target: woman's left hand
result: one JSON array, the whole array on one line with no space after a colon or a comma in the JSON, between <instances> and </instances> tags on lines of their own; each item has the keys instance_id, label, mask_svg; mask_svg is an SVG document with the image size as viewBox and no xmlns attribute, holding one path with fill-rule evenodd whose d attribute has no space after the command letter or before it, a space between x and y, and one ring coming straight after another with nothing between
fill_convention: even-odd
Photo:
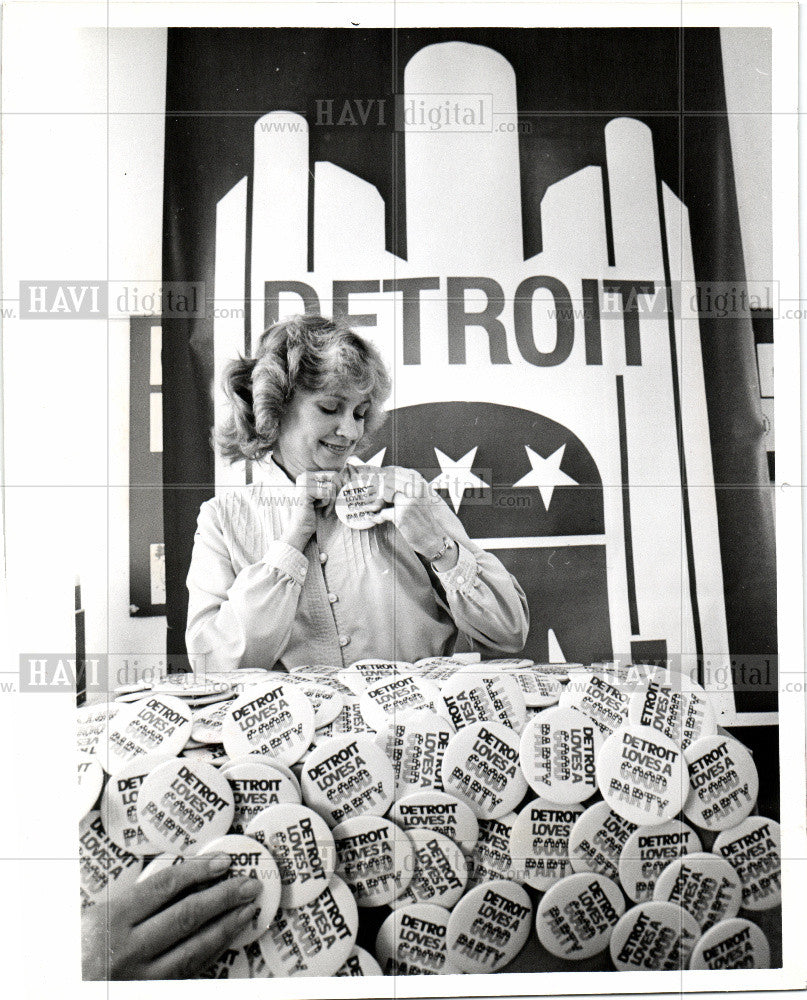
<instances>
[{"instance_id":1,"label":"woman's left hand","mask_svg":"<svg viewBox=\"0 0 807 1000\"><path fill-rule=\"evenodd\" d=\"M396 467L386 467L383 472L383 500L392 505L382 508L375 516L375 523L392 522L415 551L428 559L443 548L446 533L436 516L437 507L441 502L440 497L421 475L413 470Z\"/></svg>"}]
</instances>

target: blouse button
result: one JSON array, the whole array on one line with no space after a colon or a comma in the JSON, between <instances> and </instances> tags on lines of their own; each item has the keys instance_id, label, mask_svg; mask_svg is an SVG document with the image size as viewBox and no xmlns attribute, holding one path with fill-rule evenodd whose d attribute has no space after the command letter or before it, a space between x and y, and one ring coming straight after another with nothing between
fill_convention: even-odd
<instances>
[{"instance_id":1,"label":"blouse button","mask_svg":"<svg viewBox=\"0 0 807 1000\"><path fill-rule=\"evenodd\" d=\"M344 647L348 645L350 641L350 637L346 636L339 636L339 646Z\"/></svg>"},{"instance_id":2,"label":"blouse button","mask_svg":"<svg viewBox=\"0 0 807 1000\"><path fill-rule=\"evenodd\" d=\"M465 578L461 575L456 578L456 583L460 586L462 586L465 582Z\"/></svg>"},{"instance_id":3,"label":"blouse button","mask_svg":"<svg viewBox=\"0 0 807 1000\"><path fill-rule=\"evenodd\" d=\"M338 596L337 595L333 593L329 593L328 595L328 599L331 604L335 604L338 600Z\"/></svg>"},{"instance_id":4,"label":"blouse button","mask_svg":"<svg viewBox=\"0 0 807 1000\"><path fill-rule=\"evenodd\" d=\"M319 555L319 560L321 564L325 564L327 561L328 557L327 553L323 552L322 551Z\"/></svg>"}]
</instances>

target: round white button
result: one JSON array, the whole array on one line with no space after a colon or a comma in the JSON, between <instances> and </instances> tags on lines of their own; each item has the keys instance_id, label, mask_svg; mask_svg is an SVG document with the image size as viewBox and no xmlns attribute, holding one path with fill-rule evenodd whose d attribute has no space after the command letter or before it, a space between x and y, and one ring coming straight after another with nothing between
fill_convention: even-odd
<instances>
[{"instance_id":1,"label":"round white button","mask_svg":"<svg viewBox=\"0 0 807 1000\"><path fill-rule=\"evenodd\" d=\"M377 477L369 475L364 475L345 484L340 491L336 499L334 509L337 516L342 523L353 529L364 530L371 528L375 525L375 517L378 510L384 503L380 495L379 484Z\"/></svg>"},{"instance_id":2,"label":"round white button","mask_svg":"<svg viewBox=\"0 0 807 1000\"><path fill-rule=\"evenodd\" d=\"M605 677L597 673L578 673L572 677L559 699L559 705L565 708L570 707L578 709L594 722L604 737L608 736L628 719L629 695L622 689L609 682Z\"/></svg>"},{"instance_id":3,"label":"round white button","mask_svg":"<svg viewBox=\"0 0 807 1000\"><path fill-rule=\"evenodd\" d=\"M509 673L485 672L483 664L474 664L463 668L448 679L442 687L441 692L447 711L448 717L457 729L476 721L494 721L509 726L520 734L526 722L526 702L518 682Z\"/></svg>"},{"instance_id":4,"label":"round white button","mask_svg":"<svg viewBox=\"0 0 807 1000\"><path fill-rule=\"evenodd\" d=\"M766 968L770 967L770 948L765 934L755 923L743 918L737 917L718 922L706 932L697 943L693 951L689 968L696 970Z\"/></svg>"},{"instance_id":5,"label":"round white button","mask_svg":"<svg viewBox=\"0 0 807 1000\"><path fill-rule=\"evenodd\" d=\"M694 916L702 931L707 931L714 923L737 916L741 903L742 890L739 876L726 859L708 853L694 853L672 861L656 880L653 899L677 903Z\"/></svg>"},{"instance_id":6,"label":"round white button","mask_svg":"<svg viewBox=\"0 0 807 1000\"><path fill-rule=\"evenodd\" d=\"M639 826L626 840L620 856L618 866L619 880L627 896L636 903L652 899L657 878L673 860L687 854L701 851L701 842L696 833L687 825L676 819L657 826Z\"/></svg>"},{"instance_id":7,"label":"round white button","mask_svg":"<svg viewBox=\"0 0 807 1000\"><path fill-rule=\"evenodd\" d=\"M82 820L79 827L80 874L82 909L103 901L123 897L137 881L143 866L143 861L114 843L105 832L99 811L91 811Z\"/></svg>"},{"instance_id":8,"label":"round white button","mask_svg":"<svg viewBox=\"0 0 807 1000\"><path fill-rule=\"evenodd\" d=\"M684 806L684 815L698 826L710 830L726 830L737 825L749 815L756 802L759 784L758 773L752 757L746 747L733 737L717 734L701 738L688 746L684 752L689 768L691 787Z\"/></svg>"},{"instance_id":9,"label":"round white button","mask_svg":"<svg viewBox=\"0 0 807 1000\"><path fill-rule=\"evenodd\" d=\"M389 815L392 820L406 830L422 829L443 834L458 844L466 852L471 851L476 844L479 836L479 824L476 817L468 806L453 796L441 791L430 790L412 792L398 799L390 809Z\"/></svg>"},{"instance_id":10,"label":"round white button","mask_svg":"<svg viewBox=\"0 0 807 1000\"><path fill-rule=\"evenodd\" d=\"M447 945L448 960L465 973L495 973L516 957L527 941L532 921L532 904L526 891L516 883L503 880L495 880L475 887L463 897L451 913L448 922Z\"/></svg>"},{"instance_id":11,"label":"round white button","mask_svg":"<svg viewBox=\"0 0 807 1000\"><path fill-rule=\"evenodd\" d=\"M382 731L404 712L425 708L442 715L445 714L445 707L438 688L432 683L417 676L409 674L383 679L369 686L360 696L359 704L367 724L377 731Z\"/></svg>"},{"instance_id":12,"label":"round white button","mask_svg":"<svg viewBox=\"0 0 807 1000\"><path fill-rule=\"evenodd\" d=\"M581 960L590 958L608 947L613 928L625 911L624 897L618 886L610 878L594 873L586 872L569 875L550 887L538 903L536 917L536 930L539 941L552 955L569 960Z\"/></svg>"},{"instance_id":13,"label":"round white button","mask_svg":"<svg viewBox=\"0 0 807 1000\"><path fill-rule=\"evenodd\" d=\"M113 775L134 757L149 754L157 754L167 757L178 755L192 734L192 710L178 698L168 695L151 695L132 703L123 705L109 725L107 752L99 755L100 764Z\"/></svg>"},{"instance_id":14,"label":"round white button","mask_svg":"<svg viewBox=\"0 0 807 1000\"><path fill-rule=\"evenodd\" d=\"M469 885L474 886L482 882L494 879L502 879L514 881L522 878L522 873L514 870L510 847L512 830L516 817L516 812L511 812L500 818L479 821L479 839L469 855Z\"/></svg>"},{"instance_id":15,"label":"round white button","mask_svg":"<svg viewBox=\"0 0 807 1000\"><path fill-rule=\"evenodd\" d=\"M346 734L330 738L316 745L303 764L301 774L301 785L304 802L317 812L333 827L351 815L384 815L394 799L394 775L392 765L382 750L366 737Z\"/></svg>"},{"instance_id":16,"label":"round white button","mask_svg":"<svg viewBox=\"0 0 807 1000\"><path fill-rule=\"evenodd\" d=\"M164 762L164 758L160 756L147 755L137 757L120 769L116 775L109 778L101 800L101 814L105 829L109 837L119 846L139 856L152 855L160 852L162 848L151 843L140 826L137 815L137 802L140 788L145 778L155 767Z\"/></svg>"},{"instance_id":17,"label":"round white button","mask_svg":"<svg viewBox=\"0 0 807 1000\"><path fill-rule=\"evenodd\" d=\"M403 718L394 717L377 741L393 764L396 783L396 795L401 796L419 789L429 789L442 790L442 767L445 750L455 731L450 722L428 709L403 712Z\"/></svg>"},{"instance_id":18,"label":"round white button","mask_svg":"<svg viewBox=\"0 0 807 1000\"><path fill-rule=\"evenodd\" d=\"M331 604L335 604L338 600L338 596L337 595L333 593L329 593L328 595L328 599Z\"/></svg>"},{"instance_id":19,"label":"round white button","mask_svg":"<svg viewBox=\"0 0 807 1000\"><path fill-rule=\"evenodd\" d=\"M353 891L359 906L372 907L390 903L404 891L411 881L415 870L415 857L412 842L407 834L388 819L367 815L350 817L333 829L337 860L337 873Z\"/></svg>"},{"instance_id":20,"label":"round white button","mask_svg":"<svg viewBox=\"0 0 807 1000\"><path fill-rule=\"evenodd\" d=\"M572 828L569 839L569 854L572 866L575 872L589 871L599 873L613 880L618 880L618 867L620 855L629 836L637 829L637 825L614 812L606 802L602 801L588 807L577 820Z\"/></svg>"},{"instance_id":21,"label":"round white button","mask_svg":"<svg viewBox=\"0 0 807 1000\"><path fill-rule=\"evenodd\" d=\"M449 742L444 755L442 773L444 790L467 804L479 819L498 818L513 810L527 792L527 785L519 764L519 736L512 728L496 722L475 722L462 728Z\"/></svg>"},{"instance_id":22,"label":"round white button","mask_svg":"<svg viewBox=\"0 0 807 1000\"><path fill-rule=\"evenodd\" d=\"M638 825L659 825L672 818L681 811L689 784L688 774L683 752L670 738L648 727L627 724L616 731L606 740L598 757L596 767L597 782L604 799L615 812Z\"/></svg>"},{"instance_id":23,"label":"round white button","mask_svg":"<svg viewBox=\"0 0 807 1000\"><path fill-rule=\"evenodd\" d=\"M323 819L311 809L300 804L287 803L267 807L257 814L247 826L247 835L266 846L278 867L281 886L280 903L284 908L302 906L314 900L327 886L334 871L336 862L334 838Z\"/></svg>"},{"instance_id":24,"label":"round white button","mask_svg":"<svg viewBox=\"0 0 807 1000\"><path fill-rule=\"evenodd\" d=\"M352 952L356 939L359 921L357 904L348 887L338 876L333 876L325 890L313 902L297 908L280 909L273 923L259 941L260 948L269 970L274 977L330 976L337 972Z\"/></svg>"},{"instance_id":25,"label":"round white button","mask_svg":"<svg viewBox=\"0 0 807 1000\"><path fill-rule=\"evenodd\" d=\"M339 636L339 645L342 647L346 647L350 642L350 637L346 636Z\"/></svg>"},{"instance_id":26,"label":"round white button","mask_svg":"<svg viewBox=\"0 0 807 1000\"><path fill-rule=\"evenodd\" d=\"M518 875L518 879L539 890L546 890L551 884L573 872L569 857L569 839L571 831L583 810L579 804L572 803L564 805L538 799L527 804L515 818L510 837L510 853L514 870Z\"/></svg>"},{"instance_id":27,"label":"round white button","mask_svg":"<svg viewBox=\"0 0 807 1000\"><path fill-rule=\"evenodd\" d=\"M226 834L230 827L234 813L233 793L226 778L212 765L183 758L167 760L152 770L142 782L137 799L137 818L145 836L162 851L179 854L196 853L209 842Z\"/></svg>"},{"instance_id":28,"label":"round white button","mask_svg":"<svg viewBox=\"0 0 807 1000\"><path fill-rule=\"evenodd\" d=\"M383 974L395 976L404 975L435 975L459 973L447 960L446 941L449 913L444 907L425 903L415 903L401 907L389 915L379 929L376 941L376 952Z\"/></svg>"},{"instance_id":29,"label":"round white button","mask_svg":"<svg viewBox=\"0 0 807 1000\"><path fill-rule=\"evenodd\" d=\"M645 970L650 971L681 970L687 968L692 950L700 935L700 929L694 918L679 906L669 902L651 901L638 904L623 915L614 928L610 943L610 950L613 963L618 971Z\"/></svg>"},{"instance_id":30,"label":"round white button","mask_svg":"<svg viewBox=\"0 0 807 1000\"><path fill-rule=\"evenodd\" d=\"M257 880L261 888L253 904L259 908L252 920L234 940L231 946L237 948L250 944L259 938L268 928L277 914L281 895L281 881L276 864L267 849L251 837L240 835L226 835L207 844L202 851L207 854L222 852L230 855L231 865L227 872L227 878L252 878Z\"/></svg>"},{"instance_id":31,"label":"round white button","mask_svg":"<svg viewBox=\"0 0 807 1000\"><path fill-rule=\"evenodd\" d=\"M231 703L222 725L222 740L226 751L230 757L248 753L258 753L289 765L299 760L310 746L315 728L315 712L308 698L297 687L278 679L271 679L262 684L251 687Z\"/></svg>"},{"instance_id":32,"label":"round white button","mask_svg":"<svg viewBox=\"0 0 807 1000\"><path fill-rule=\"evenodd\" d=\"M235 833L247 833L247 828L253 818L271 805L301 802L299 785L293 775L273 765L270 760L254 755L248 755L246 759L238 759L221 768L221 772L227 779L233 791L235 811L231 829Z\"/></svg>"},{"instance_id":33,"label":"round white button","mask_svg":"<svg viewBox=\"0 0 807 1000\"><path fill-rule=\"evenodd\" d=\"M629 716L631 722L648 726L668 736L683 749L702 737L712 735L716 732L717 724L708 696L702 687L683 674L668 672L665 678L651 678L646 686L638 690L630 697Z\"/></svg>"},{"instance_id":34,"label":"round white button","mask_svg":"<svg viewBox=\"0 0 807 1000\"><path fill-rule=\"evenodd\" d=\"M592 720L576 709L553 707L537 713L525 726L520 743L520 763L527 781L538 796L557 803L575 803L584 801L596 792L595 762L603 742L603 735Z\"/></svg>"},{"instance_id":35,"label":"round white button","mask_svg":"<svg viewBox=\"0 0 807 1000\"><path fill-rule=\"evenodd\" d=\"M327 553L323 552L322 551L319 555L319 560L321 564L325 564L327 561L328 557Z\"/></svg>"},{"instance_id":36,"label":"round white button","mask_svg":"<svg viewBox=\"0 0 807 1000\"><path fill-rule=\"evenodd\" d=\"M733 828L717 834L713 847L714 853L726 859L738 871L743 887L742 908L753 911L765 910L778 906L781 901L781 842L780 825L776 821L760 816L750 816Z\"/></svg>"},{"instance_id":37,"label":"round white button","mask_svg":"<svg viewBox=\"0 0 807 1000\"><path fill-rule=\"evenodd\" d=\"M406 890L397 896L392 905L396 907L413 903L433 903L450 909L461 897L467 882L467 862L460 846L439 833L417 828L408 832L414 851L414 869L413 876Z\"/></svg>"}]
</instances>

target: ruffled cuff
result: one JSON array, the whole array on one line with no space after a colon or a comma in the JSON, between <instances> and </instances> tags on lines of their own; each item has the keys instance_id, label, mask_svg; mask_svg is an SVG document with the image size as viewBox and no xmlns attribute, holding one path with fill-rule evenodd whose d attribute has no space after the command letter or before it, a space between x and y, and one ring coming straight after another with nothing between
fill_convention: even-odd
<instances>
[{"instance_id":1,"label":"ruffled cuff","mask_svg":"<svg viewBox=\"0 0 807 1000\"><path fill-rule=\"evenodd\" d=\"M262 560L264 565L277 569L287 575L302 588L308 569L308 561L305 555L287 542L280 540L273 540L268 545Z\"/></svg>"},{"instance_id":2,"label":"ruffled cuff","mask_svg":"<svg viewBox=\"0 0 807 1000\"><path fill-rule=\"evenodd\" d=\"M447 594L451 592L458 592L468 597L475 586L478 573L478 566L475 556L458 541L458 559L456 565L451 569L442 572L433 567L435 574L442 584Z\"/></svg>"}]
</instances>

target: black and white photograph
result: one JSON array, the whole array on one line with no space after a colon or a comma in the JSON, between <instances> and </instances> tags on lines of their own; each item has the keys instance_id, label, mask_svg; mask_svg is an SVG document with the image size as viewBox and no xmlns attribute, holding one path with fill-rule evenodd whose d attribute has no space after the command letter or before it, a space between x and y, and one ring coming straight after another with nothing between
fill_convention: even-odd
<instances>
[{"instance_id":1,"label":"black and white photograph","mask_svg":"<svg viewBox=\"0 0 807 1000\"><path fill-rule=\"evenodd\" d=\"M798 162L800 4L172 4L6 3L2 37L2 484L5 662L0 678L11 804L0 847L11 891L7 935L16 965L14 995L122 996L205 989L200 980L273 979L277 998L586 995L794 991L807 989L805 706Z\"/></svg>"}]
</instances>

